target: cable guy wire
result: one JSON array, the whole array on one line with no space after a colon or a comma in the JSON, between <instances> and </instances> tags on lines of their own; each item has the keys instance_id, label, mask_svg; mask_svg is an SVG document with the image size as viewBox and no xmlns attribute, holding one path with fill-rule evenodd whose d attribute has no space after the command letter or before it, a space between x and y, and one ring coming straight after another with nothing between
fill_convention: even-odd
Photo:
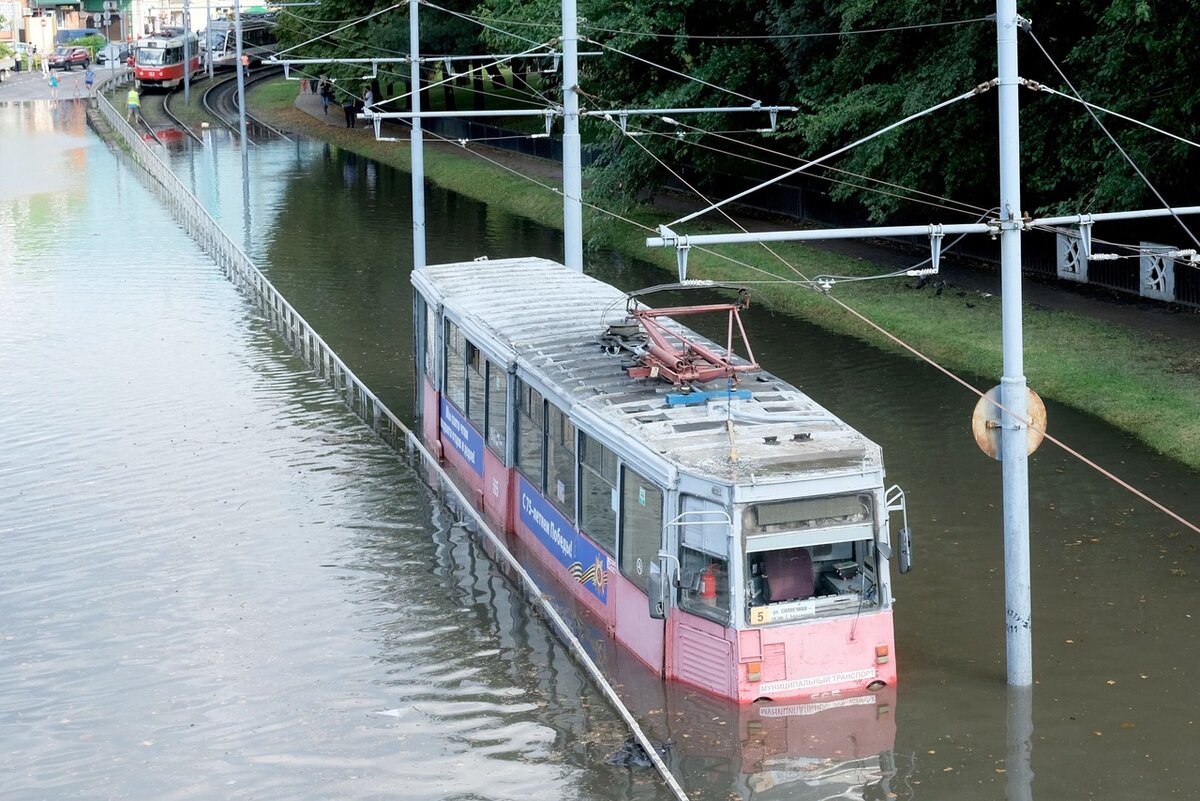
<instances>
[{"instance_id":1,"label":"cable guy wire","mask_svg":"<svg viewBox=\"0 0 1200 801\"><path fill-rule=\"evenodd\" d=\"M912 121L965 99L979 95L995 86L998 82L993 79L957 96L937 104L927 109L913 114L820 157L706 208L673 221L668 225L672 226L691 220L794 175L801 173L829 159L853 149L886 133L903 126Z\"/></svg>"},{"instance_id":2,"label":"cable guy wire","mask_svg":"<svg viewBox=\"0 0 1200 801\"><path fill-rule=\"evenodd\" d=\"M1172 209L1172 208L1116 139L1107 129L1088 103L1084 102L1084 106L1093 120L1121 155L1156 198L1164 209L1168 210L1171 216L1190 239L1200 248L1200 241L1191 230ZM1077 99L1082 102L1083 98L1062 70L1033 33L1029 25L1023 25L1019 28L1030 37Z\"/></svg>"}]
</instances>

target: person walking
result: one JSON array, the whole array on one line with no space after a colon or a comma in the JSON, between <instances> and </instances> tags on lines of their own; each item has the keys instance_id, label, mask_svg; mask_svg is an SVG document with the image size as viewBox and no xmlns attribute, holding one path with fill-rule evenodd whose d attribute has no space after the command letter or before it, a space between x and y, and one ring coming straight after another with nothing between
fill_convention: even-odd
<instances>
[{"instance_id":1,"label":"person walking","mask_svg":"<svg viewBox=\"0 0 1200 801\"><path fill-rule=\"evenodd\" d=\"M136 126L140 121L140 98L136 87L130 89L127 95L127 121L132 121Z\"/></svg>"},{"instance_id":2,"label":"person walking","mask_svg":"<svg viewBox=\"0 0 1200 801\"><path fill-rule=\"evenodd\" d=\"M47 54L42 54L41 59L41 67L44 77L48 79L51 75L49 61Z\"/></svg>"},{"instance_id":3,"label":"person walking","mask_svg":"<svg viewBox=\"0 0 1200 801\"><path fill-rule=\"evenodd\" d=\"M330 102L333 96L332 88L327 78L322 77L319 86L319 92L324 113L327 117Z\"/></svg>"},{"instance_id":4,"label":"person walking","mask_svg":"<svg viewBox=\"0 0 1200 801\"><path fill-rule=\"evenodd\" d=\"M372 89L368 85L363 94L363 106L364 110L368 115L374 113L372 108L374 99Z\"/></svg>"},{"instance_id":5,"label":"person walking","mask_svg":"<svg viewBox=\"0 0 1200 801\"><path fill-rule=\"evenodd\" d=\"M342 103L347 128L355 128L356 124L356 111L357 99L352 93L348 92Z\"/></svg>"},{"instance_id":6,"label":"person walking","mask_svg":"<svg viewBox=\"0 0 1200 801\"><path fill-rule=\"evenodd\" d=\"M85 73L85 82L89 99L94 98L94 90L95 72L90 62Z\"/></svg>"},{"instance_id":7,"label":"person walking","mask_svg":"<svg viewBox=\"0 0 1200 801\"><path fill-rule=\"evenodd\" d=\"M58 91L59 83L57 74L51 72L49 75L49 85L51 93L51 97L52 101L57 102L58 98Z\"/></svg>"}]
</instances>

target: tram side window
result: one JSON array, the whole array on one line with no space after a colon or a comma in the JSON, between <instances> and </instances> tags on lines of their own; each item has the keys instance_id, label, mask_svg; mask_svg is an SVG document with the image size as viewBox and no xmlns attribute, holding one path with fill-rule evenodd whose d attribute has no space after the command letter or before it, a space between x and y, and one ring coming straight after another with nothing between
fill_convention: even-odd
<instances>
[{"instance_id":1,"label":"tram side window","mask_svg":"<svg viewBox=\"0 0 1200 801\"><path fill-rule=\"evenodd\" d=\"M488 381L486 439L489 447L503 460L506 455L508 398L507 393L508 377L505 369L489 361L487 365Z\"/></svg>"},{"instance_id":2,"label":"tram side window","mask_svg":"<svg viewBox=\"0 0 1200 801\"><path fill-rule=\"evenodd\" d=\"M465 410L469 419L480 432L484 431L486 420L486 395L487 385L485 377L485 359L481 351L467 340L466 345L466 362L467 406Z\"/></svg>"},{"instance_id":3,"label":"tram side window","mask_svg":"<svg viewBox=\"0 0 1200 801\"><path fill-rule=\"evenodd\" d=\"M446 320L446 337L445 352L446 374L444 388L447 398L461 410L466 410L466 377L467 343L458 327L453 322Z\"/></svg>"},{"instance_id":4,"label":"tram side window","mask_svg":"<svg viewBox=\"0 0 1200 801\"><path fill-rule=\"evenodd\" d=\"M547 423L547 479L546 486L547 494L558 509L571 521L576 520L575 507L575 482L576 478L575 445L575 427L565 413L552 404L548 404Z\"/></svg>"},{"instance_id":5,"label":"tram side window","mask_svg":"<svg viewBox=\"0 0 1200 801\"><path fill-rule=\"evenodd\" d=\"M685 493L681 495L680 506L683 524L680 528L680 587L679 602L682 609L724 623L728 623L730 608L730 590L731 584L729 563L731 524L725 505L712 500Z\"/></svg>"},{"instance_id":6,"label":"tram side window","mask_svg":"<svg viewBox=\"0 0 1200 801\"><path fill-rule=\"evenodd\" d=\"M619 560L621 573L643 591L648 593L649 574L655 568L662 541L663 511L663 495L661 490L651 482L625 466L622 470L621 522L619 548Z\"/></svg>"},{"instance_id":7,"label":"tram side window","mask_svg":"<svg viewBox=\"0 0 1200 801\"><path fill-rule=\"evenodd\" d=\"M730 582L728 560L684 546L680 550L680 607L685 610L724 623L728 621L730 606Z\"/></svg>"},{"instance_id":8,"label":"tram side window","mask_svg":"<svg viewBox=\"0 0 1200 801\"><path fill-rule=\"evenodd\" d=\"M618 461L615 453L598 441L580 432L580 527L600 547L610 554L616 554L616 542Z\"/></svg>"},{"instance_id":9,"label":"tram side window","mask_svg":"<svg viewBox=\"0 0 1200 801\"><path fill-rule=\"evenodd\" d=\"M517 466L520 471L538 491L544 491L543 470L545 403L542 395L527 384L518 380L517 390L518 416Z\"/></svg>"},{"instance_id":10,"label":"tram side window","mask_svg":"<svg viewBox=\"0 0 1200 801\"><path fill-rule=\"evenodd\" d=\"M421 299L420 304L425 310L424 375L432 380L436 375L436 311Z\"/></svg>"}]
</instances>

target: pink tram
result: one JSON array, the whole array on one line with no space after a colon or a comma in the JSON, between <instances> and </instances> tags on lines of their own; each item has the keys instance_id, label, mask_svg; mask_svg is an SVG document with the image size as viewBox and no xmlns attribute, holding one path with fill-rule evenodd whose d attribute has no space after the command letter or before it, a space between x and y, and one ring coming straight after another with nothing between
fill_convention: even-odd
<instances>
[{"instance_id":1,"label":"pink tram","mask_svg":"<svg viewBox=\"0 0 1200 801\"><path fill-rule=\"evenodd\" d=\"M134 75L136 88L141 89L159 87L167 89L183 84L185 40L187 48L189 76L195 76L201 72L199 41L195 34L178 31L153 36L139 40L134 58Z\"/></svg>"},{"instance_id":2,"label":"pink tram","mask_svg":"<svg viewBox=\"0 0 1200 801\"><path fill-rule=\"evenodd\" d=\"M885 487L881 448L778 377L732 351L745 302L653 310L620 290L549 260L526 258L433 265L413 272L418 425L421 436L484 514L513 541L517 552L559 583L555 598L569 597L595 624L660 676L737 702L786 701L876 692L897 682L890 567L906 573L912 562L903 491ZM725 346L704 339L673 319L698 311L727 314ZM892 548L890 518L902 523Z\"/></svg>"}]
</instances>

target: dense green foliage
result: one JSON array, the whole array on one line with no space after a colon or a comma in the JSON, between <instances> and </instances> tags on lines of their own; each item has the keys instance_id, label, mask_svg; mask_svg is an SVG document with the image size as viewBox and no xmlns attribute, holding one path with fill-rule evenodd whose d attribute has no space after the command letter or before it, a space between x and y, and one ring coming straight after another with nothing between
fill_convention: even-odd
<instances>
[{"instance_id":1,"label":"dense green foliage","mask_svg":"<svg viewBox=\"0 0 1200 801\"><path fill-rule=\"evenodd\" d=\"M628 118L628 127L637 137L623 135L615 119L590 118L591 139L606 143L593 175L593 191L624 199L661 184L671 167L703 190L719 190L704 178L719 173L770 175L830 152L904 118L968 92L996 76L994 5L974 0L633 0L578 0L583 53L579 78L585 109L745 106L753 102L799 106L799 113L781 115L777 132L755 133L767 125L766 114L718 113ZM1025 0L1017 8L1032 24L1018 36L1021 76L1194 141L1197 137L1196 38L1183 0ZM1153 192L1126 161L1122 149L1168 202L1187 205L1200 162L1195 148L1110 115L1098 115L1119 149L1082 104L1063 97L1026 90L1021 92L1024 204L1028 210L1093 211L1160 205ZM829 165L864 178L831 173L834 197L856 201L877 220L893 217L915 201L915 190L959 202L967 215L996 204L996 92L986 90L849 150ZM448 0L421 6L421 51L439 54L518 52L542 43L558 44L559 4L553 0ZM292 55L309 57L402 56L408 51L408 5L403 2L383 14L298 49ZM389 5L371 0L329 0L282 16L286 40L296 45ZM379 70L403 82L408 68L398 63ZM350 78L364 74L362 69L342 65L331 70ZM735 133L701 136L697 129Z\"/></svg>"}]
</instances>

